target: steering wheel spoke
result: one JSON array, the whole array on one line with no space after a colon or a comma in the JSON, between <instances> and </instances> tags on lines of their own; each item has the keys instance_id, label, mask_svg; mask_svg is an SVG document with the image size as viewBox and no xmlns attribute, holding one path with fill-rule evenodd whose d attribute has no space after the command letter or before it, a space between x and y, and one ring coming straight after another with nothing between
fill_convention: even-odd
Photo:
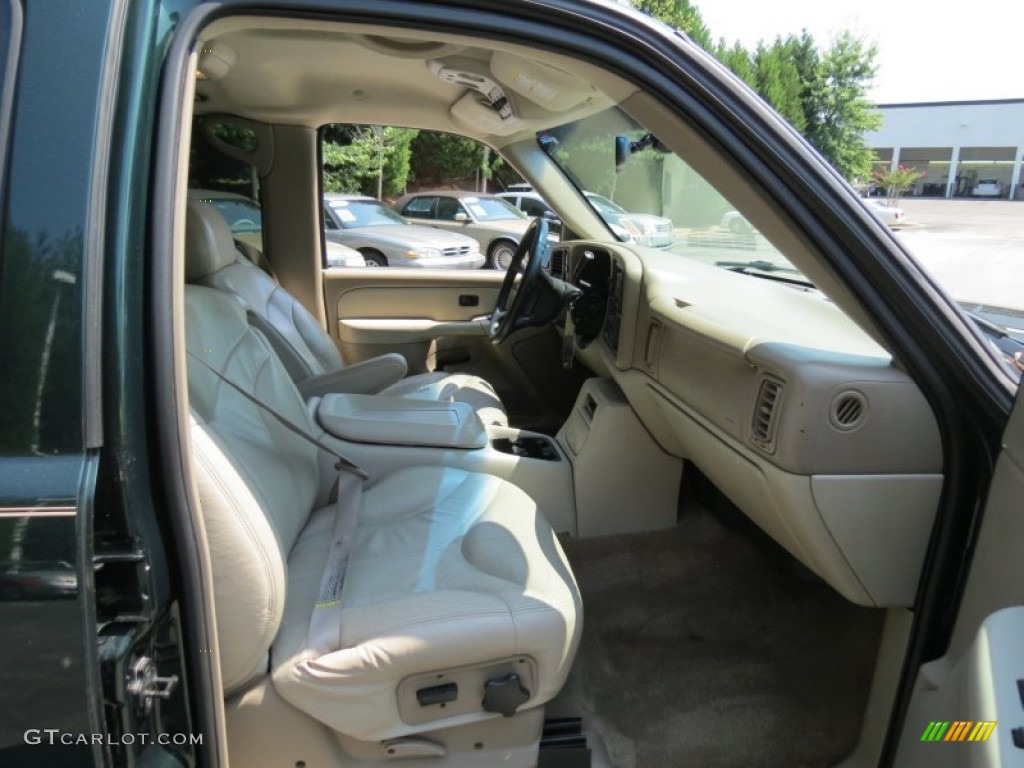
<instances>
[{"instance_id":1,"label":"steering wheel spoke","mask_svg":"<svg viewBox=\"0 0 1024 768\"><path fill-rule=\"evenodd\" d=\"M489 326L489 337L494 344L502 344L514 330L529 324L530 298L538 288L548 246L548 223L542 218L536 218L525 232L502 283ZM517 277L520 281L516 287Z\"/></svg>"}]
</instances>

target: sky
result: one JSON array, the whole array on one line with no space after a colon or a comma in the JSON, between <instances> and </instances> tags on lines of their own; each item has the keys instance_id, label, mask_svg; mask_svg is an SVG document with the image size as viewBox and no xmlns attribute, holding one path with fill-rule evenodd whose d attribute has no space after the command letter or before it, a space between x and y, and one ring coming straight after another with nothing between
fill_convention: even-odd
<instances>
[{"instance_id":1,"label":"sky","mask_svg":"<svg viewBox=\"0 0 1024 768\"><path fill-rule=\"evenodd\" d=\"M869 98L880 104L910 102L1024 98L1024 3L1019 0L973 0L956 4L925 0L864 0L850 2L831 0L694 0L714 39L724 37L730 44L737 39L750 50L762 39L769 40L807 29L821 46L845 28L878 46L878 71Z\"/></svg>"}]
</instances>

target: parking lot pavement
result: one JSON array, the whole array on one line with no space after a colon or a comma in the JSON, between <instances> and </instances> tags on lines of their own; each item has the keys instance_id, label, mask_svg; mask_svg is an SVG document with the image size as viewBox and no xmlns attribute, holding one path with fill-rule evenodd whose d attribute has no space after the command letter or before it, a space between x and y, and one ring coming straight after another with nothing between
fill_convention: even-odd
<instances>
[{"instance_id":1,"label":"parking lot pavement","mask_svg":"<svg viewBox=\"0 0 1024 768\"><path fill-rule=\"evenodd\" d=\"M907 213L907 225L897 231L896 235L920 264L935 276L951 295L959 301L1024 310L1024 202L984 200L936 200L904 199L899 204Z\"/></svg>"}]
</instances>

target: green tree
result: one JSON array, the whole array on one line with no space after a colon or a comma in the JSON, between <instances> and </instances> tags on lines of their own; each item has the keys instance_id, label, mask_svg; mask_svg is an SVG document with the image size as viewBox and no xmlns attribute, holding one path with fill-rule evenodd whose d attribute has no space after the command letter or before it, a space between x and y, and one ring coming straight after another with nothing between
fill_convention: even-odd
<instances>
[{"instance_id":1,"label":"green tree","mask_svg":"<svg viewBox=\"0 0 1024 768\"><path fill-rule=\"evenodd\" d=\"M750 54L737 40L732 46L728 46L725 40L720 38L713 52L716 58L724 64L735 74L748 84L754 87L754 75L753 62Z\"/></svg>"},{"instance_id":2,"label":"green tree","mask_svg":"<svg viewBox=\"0 0 1024 768\"><path fill-rule=\"evenodd\" d=\"M868 131L875 130L881 125L881 116L865 95L876 72L877 47L864 42L847 31L837 36L821 58L818 77L808 96L810 115L805 136L847 179L867 178L875 158L872 150L866 145L864 137Z\"/></svg>"},{"instance_id":3,"label":"green tree","mask_svg":"<svg viewBox=\"0 0 1024 768\"><path fill-rule=\"evenodd\" d=\"M685 33L699 45L706 50L711 50L713 46L711 34L698 9L687 0L634 0L633 7Z\"/></svg>"},{"instance_id":4,"label":"green tree","mask_svg":"<svg viewBox=\"0 0 1024 768\"><path fill-rule=\"evenodd\" d=\"M816 147L848 179L867 178L875 155L864 142L864 134L880 126L880 116L865 96L876 71L876 49L846 31L836 37L824 52L820 51L812 36L805 29L801 34L777 38L771 45L761 42L752 57L737 42L730 48L721 40L714 51L715 55L753 88Z\"/></svg>"},{"instance_id":5,"label":"green tree","mask_svg":"<svg viewBox=\"0 0 1024 768\"><path fill-rule=\"evenodd\" d=\"M412 177L418 184L439 184L472 176L482 169L484 162L484 145L473 139L452 134L433 131L421 131L412 144L412 157L411 161Z\"/></svg>"},{"instance_id":6,"label":"green tree","mask_svg":"<svg viewBox=\"0 0 1024 768\"><path fill-rule=\"evenodd\" d=\"M417 130L393 127L341 125L333 125L325 127L322 139L322 157L325 191L387 197L400 193L406 186L410 173L411 145L418 134Z\"/></svg>"},{"instance_id":7,"label":"green tree","mask_svg":"<svg viewBox=\"0 0 1024 768\"><path fill-rule=\"evenodd\" d=\"M808 31L803 29L800 35L788 35L785 39L778 41L784 54L795 66L800 84L799 96L804 116L803 126L800 130L806 135L817 131L820 119L814 107L814 95L819 86L821 75L821 59L817 45Z\"/></svg>"},{"instance_id":8,"label":"green tree","mask_svg":"<svg viewBox=\"0 0 1024 768\"><path fill-rule=\"evenodd\" d=\"M804 131L806 127L805 103L802 98L804 87L800 71L782 39L777 39L770 47L760 42L753 58L752 84L759 94L799 131Z\"/></svg>"}]
</instances>

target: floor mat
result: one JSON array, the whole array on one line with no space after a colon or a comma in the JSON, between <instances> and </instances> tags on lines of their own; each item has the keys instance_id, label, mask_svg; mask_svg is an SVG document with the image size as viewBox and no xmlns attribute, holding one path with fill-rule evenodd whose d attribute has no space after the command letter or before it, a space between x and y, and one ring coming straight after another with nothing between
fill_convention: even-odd
<instances>
[{"instance_id":1,"label":"floor mat","mask_svg":"<svg viewBox=\"0 0 1024 768\"><path fill-rule=\"evenodd\" d=\"M563 542L584 597L584 635L574 668L563 694L547 708L550 714L582 715L588 728L602 734L616 768L748 766L816 767L834 764L855 746L868 692L884 613L852 605L827 586L782 567L744 536L724 527L708 513L689 514L674 530Z\"/></svg>"}]
</instances>

